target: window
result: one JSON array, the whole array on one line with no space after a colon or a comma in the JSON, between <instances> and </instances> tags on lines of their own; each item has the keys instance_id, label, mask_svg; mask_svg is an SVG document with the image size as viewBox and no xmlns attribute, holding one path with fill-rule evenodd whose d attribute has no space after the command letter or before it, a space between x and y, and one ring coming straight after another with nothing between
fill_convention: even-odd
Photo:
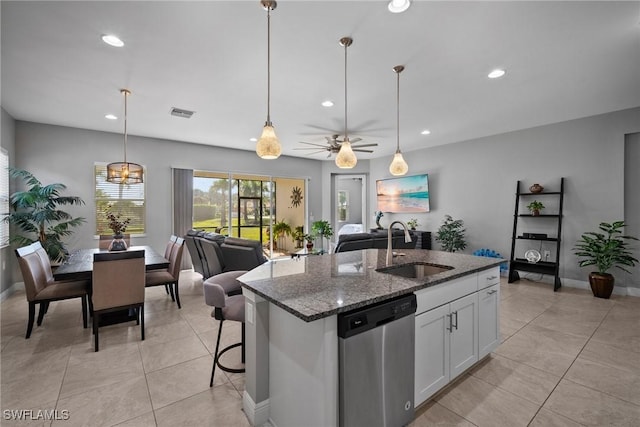
<instances>
[{"instance_id":1,"label":"window","mask_svg":"<svg viewBox=\"0 0 640 427\"><path fill-rule=\"evenodd\" d=\"M126 230L127 234L144 234L146 230L145 191L145 184L115 184L106 181L106 164L100 164L96 163L94 169L95 182L96 232L97 235L106 234L112 234L112 232L108 227L108 221L106 217L106 212L110 210L116 213L120 213L123 218L130 218L131 220Z\"/></svg>"},{"instance_id":2,"label":"window","mask_svg":"<svg viewBox=\"0 0 640 427\"><path fill-rule=\"evenodd\" d=\"M338 191L338 221L345 222L343 221L348 221L349 217L348 212L349 214L349 193L346 191Z\"/></svg>"},{"instance_id":3,"label":"window","mask_svg":"<svg viewBox=\"0 0 640 427\"><path fill-rule=\"evenodd\" d=\"M8 158L8 154L6 150L0 148L0 214L2 214L2 218L0 222L0 247L8 246L9 234L9 223L3 219L10 213L9 203L9 173L8 169L9 165Z\"/></svg>"}]
</instances>

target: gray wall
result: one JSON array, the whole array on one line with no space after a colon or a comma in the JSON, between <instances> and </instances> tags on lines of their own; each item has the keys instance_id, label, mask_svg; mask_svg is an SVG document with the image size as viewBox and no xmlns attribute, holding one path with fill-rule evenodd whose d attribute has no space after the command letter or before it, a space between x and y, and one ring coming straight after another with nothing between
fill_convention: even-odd
<instances>
[{"instance_id":1,"label":"gray wall","mask_svg":"<svg viewBox=\"0 0 640 427\"><path fill-rule=\"evenodd\" d=\"M550 189L557 188L560 177L565 177L565 197L560 276L566 278L585 281L589 270L578 267L572 248L582 232L594 230L601 221L612 221L624 218L624 193L625 135L640 131L640 107L607 114L539 127L411 152L404 157L409 159L409 174L428 173L430 180L431 212L420 214L385 214L385 222L394 219L406 220L412 217L419 217L420 229L436 231L446 213L464 221L467 229L468 253L480 248L494 249L507 258L510 253L516 181L521 179L528 186L536 182ZM371 160L371 182L388 176L390 157ZM619 286L627 280L626 274L614 272ZM375 201L375 190L371 185L370 198ZM636 166L639 158L632 162Z\"/></svg>"},{"instance_id":2,"label":"gray wall","mask_svg":"<svg viewBox=\"0 0 640 427\"><path fill-rule=\"evenodd\" d=\"M9 166L13 166L15 154L15 122L11 116L2 108L0 108L1 120L1 132L0 139L1 147L7 150L9 158ZM0 248L0 293L9 287L13 284L11 279L14 274L13 270L17 268L17 262L15 262L15 256L11 247ZM14 184L10 181L10 195L14 190Z\"/></svg>"},{"instance_id":3,"label":"gray wall","mask_svg":"<svg viewBox=\"0 0 640 427\"><path fill-rule=\"evenodd\" d=\"M640 133L635 133L626 136L625 141L625 203L625 215L626 227L625 234L640 238L640 137ZM631 275L627 275L621 274L625 280L628 287L640 288L640 264L636 264L635 268L630 268ZM640 248L640 242L631 242L633 248ZM635 251L635 257L640 259L640 250Z\"/></svg>"},{"instance_id":4,"label":"gray wall","mask_svg":"<svg viewBox=\"0 0 640 427\"><path fill-rule=\"evenodd\" d=\"M147 171L145 179L147 202L147 236L133 239L131 244L146 244L162 252L172 231L171 167L213 171L227 171L284 177L310 178L309 194L322 194L321 177L322 165L320 161L284 157L269 161L262 160L253 152L158 139L129 136L127 154L128 160L143 164ZM122 161L123 139L121 134L102 132L27 122L16 121L16 166L31 171L44 183L61 182L68 186L67 194L79 196L84 199L87 206L68 208L73 215L86 217L87 221L68 241L70 249L97 246L94 236L95 225L93 163L98 162ZM308 197L310 212L321 212L321 198Z\"/></svg>"}]
</instances>

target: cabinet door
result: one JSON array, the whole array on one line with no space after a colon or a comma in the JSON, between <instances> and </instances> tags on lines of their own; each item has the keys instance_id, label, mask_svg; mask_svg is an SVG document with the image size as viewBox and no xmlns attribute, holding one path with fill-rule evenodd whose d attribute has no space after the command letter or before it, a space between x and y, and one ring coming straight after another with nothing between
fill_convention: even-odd
<instances>
[{"instance_id":1,"label":"cabinet door","mask_svg":"<svg viewBox=\"0 0 640 427\"><path fill-rule=\"evenodd\" d=\"M477 314L478 299L477 292L454 301L450 305L450 310L452 318L452 330L450 336L450 380L452 380L471 366L478 361L478 333Z\"/></svg>"},{"instance_id":2,"label":"cabinet door","mask_svg":"<svg viewBox=\"0 0 640 427\"><path fill-rule=\"evenodd\" d=\"M414 406L417 406L449 382L449 347L450 327L449 304L448 304L421 314L415 317L415 332L416 336L415 347L415 391Z\"/></svg>"},{"instance_id":3,"label":"cabinet door","mask_svg":"<svg viewBox=\"0 0 640 427\"><path fill-rule=\"evenodd\" d=\"M478 352L479 360L498 347L500 343L499 318L499 285L495 285L477 292L479 296L478 309L479 351Z\"/></svg>"}]
</instances>

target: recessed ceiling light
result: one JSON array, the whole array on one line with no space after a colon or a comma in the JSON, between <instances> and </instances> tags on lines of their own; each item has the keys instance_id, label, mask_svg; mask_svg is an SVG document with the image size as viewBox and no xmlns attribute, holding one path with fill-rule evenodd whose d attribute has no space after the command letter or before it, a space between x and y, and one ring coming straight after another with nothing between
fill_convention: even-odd
<instances>
[{"instance_id":1,"label":"recessed ceiling light","mask_svg":"<svg viewBox=\"0 0 640 427\"><path fill-rule=\"evenodd\" d=\"M388 4L388 10L393 13L400 13L405 11L409 8L410 4L410 0L391 0Z\"/></svg>"},{"instance_id":2,"label":"recessed ceiling light","mask_svg":"<svg viewBox=\"0 0 640 427\"><path fill-rule=\"evenodd\" d=\"M334 103L331 101L330 100L326 100L321 103L322 106L326 107L330 107L334 106Z\"/></svg>"},{"instance_id":3,"label":"recessed ceiling light","mask_svg":"<svg viewBox=\"0 0 640 427\"><path fill-rule=\"evenodd\" d=\"M105 118L111 120L117 120L117 116L116 116L112 114L109 114L105 115Z\"/></svg>"},{"instance_id":4,"label":"recessed ceiling light","mask_svg":"<svg viewBox=\"0 0 640 427\"><path fill-rule=\"evenodd\" d=\"M101 36L102 39L105 43L115 47L120 47L124 46L124 42L119 38L114 35L106 34Z\"/></svg>"},{"instance_id":5,"label":"recessed ceiling light","mask_svg":"<svg viewBox=\"0 0 640 427\"><path fill-rule=\"evenodd\" d=\"M254 137L253 137L249 139L251 142L257 142L258 139Z\"/></svg>"},{"instance_id":6,"label":"recessed ceiling light","mask_svg":"<svg viewBox=\"0 0 640 427\"><path fill-rule=\"evenodd\" d=\"M499 78L505 75L506 71L502 69L493 69L488 75L488 77L492 79Z\"/></svg>"},{"instance_id":7,"label":"recessed ceiling light","mask_svg":"<svg viewBox=\"0 0 640 427\"><path fill-rule=\"evenodd\" d=\"M426 129L422 131L421 134L424 135L428 135L432 132L430 130Z\"/></svg>"}]
</instances>

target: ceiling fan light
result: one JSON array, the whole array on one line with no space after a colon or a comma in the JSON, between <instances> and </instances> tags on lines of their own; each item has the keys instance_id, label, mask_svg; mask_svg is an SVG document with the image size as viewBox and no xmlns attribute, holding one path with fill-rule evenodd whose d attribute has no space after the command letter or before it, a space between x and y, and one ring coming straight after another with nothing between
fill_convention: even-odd
<instances>
[{"instance_id":1,"label":"ceiling fan light","mask_svg":"<svg viewBox=\"0 0 640 427\"><path fill-rule=\"evenodd\" d=\"M404 159L402 153L399 151L397 151L394 156L389 168L390 173L395 176L400 176L405 175L408 171L408 165Z\"/></svg>"},{"instance_id":2,"label":"ceiling fan light","mask_svg":"<svg viewBox=\"0 0 640 427\"><path fill-rule=\"evenodd\" d=\"M337 155L335 161L336 165L340 168L345 169L349 169L355 167L357 163L357 158L351 147L351 143L346 139L342 142L340 150Z\"/></svg>"},{"instance_id":3,"label":"ceiling fan light","mask_svg":"<svg viewBox=\"0 0 640 427\"><path fill-rule=\"evenodd\" d=\"M263 159L276 159L280 156L281 152L281 145L275 133L275 130L273 126L269 124L266 124L263 129L261 136L258 141L256 148L256 152L259 157Z\"/></svg>"}]
</instances>

